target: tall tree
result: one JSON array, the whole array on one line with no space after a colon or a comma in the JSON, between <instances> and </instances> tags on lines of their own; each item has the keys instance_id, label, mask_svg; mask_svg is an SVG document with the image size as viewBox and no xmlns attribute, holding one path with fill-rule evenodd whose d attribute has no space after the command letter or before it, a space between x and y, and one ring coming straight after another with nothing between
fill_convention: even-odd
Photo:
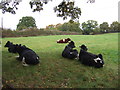
<instances>
[{"instance_id":1,"label":"tall tree","mask_svg":"<svg viewBox=\"0 0 120 90\"><path fill-rule=\"evenodd\" d=\"M94 29L97 28L98 24L97 21L91 20L86 21L88 22L83 22L82 25L83 34L88 35L92 32L93 32Z\"/></svg>"},{"instance_id":2,"label":"tall tree","mask_svg":"<svg viewBox=\"0 0 120 90\"><path fill-rule=\"evenodd\" d=\"M104 22L101 24L100 25L101 32L108 32L109 28L109 26L108 22Z\"/></svg>"},{"instance_id":3,"label":"tall tree","mask_svg":"<svg viewBox=\"0 0 120 90\"><path fill-rule=\"evenodd\" d=\"M17 30L21 30L27 28L36 27L36 23L34 18L30 16L25 16L27 17L22 17L22 19L20 19L18 25L17 26Z\"/></svg>"},{"instance_id":4,"label":"tall tree","mask_svg":"<svg viewBox=\"0 0 120 90\"><path fill-rule=\"evenodd\" d=\"M117 21L116 21L112 22L112 24L110 26L111 31L116 32L120 31L120 23Z\"/></svg>"}]
</instances>

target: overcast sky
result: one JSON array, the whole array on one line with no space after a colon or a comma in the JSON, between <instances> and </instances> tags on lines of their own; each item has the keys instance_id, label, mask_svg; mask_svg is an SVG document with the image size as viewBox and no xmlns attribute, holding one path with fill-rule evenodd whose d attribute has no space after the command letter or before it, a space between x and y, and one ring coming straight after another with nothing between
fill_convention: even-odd
<instances>
[{"instance_id":1,"label":"overcast sky","mask_svg":"<svg viewBox=\"0 0 120 90\"><path fill-rule=\"evenodd\" d=\"M35 18L37 27L40 28L45 28L47 25L54 24L54 25L60 23L68 22L69 20L70 19L64 20L61 18L56 16L56 12L55 14L53 8L59 4L62 0L52 0L54 1L47 3L49 4L44 5L44 10L39 13L40 12L35 12L34 14L30 8L29 1L31 0L22 0L22 1L18 7L19 9L17 10L15 15L8 13L2 14L0 9L0 23L1 21L1 17L3 17L3 24L4 28L15 29L16 29L16 26L21 18L24 16L31 16ZM86 22L88 20L96 20L100 25L103 22L108 22L110 24L114 21L118 21L118 3L120 0L95 0L95 3L85 3L89 0L75 0L75 6L79 6L77 7L81 8L81 13L82 11L79 21L81 23ZM1 24L0 26L1 28Z\"/></svg>"}]
</instances>

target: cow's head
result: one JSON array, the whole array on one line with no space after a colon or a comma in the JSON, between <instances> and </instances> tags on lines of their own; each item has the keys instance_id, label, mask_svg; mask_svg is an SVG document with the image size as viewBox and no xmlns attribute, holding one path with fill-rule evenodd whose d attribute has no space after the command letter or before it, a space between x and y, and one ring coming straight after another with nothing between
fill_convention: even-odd
<instances>
[{"instance_id":1,"label":"cow's head","mask_svg":"<svg viewBox=\"0 0 120 90\"><path fill-rule=\"evenodd\" d=\"M103 67L104 63L102 54L98 54L94 60L96 64L95 63L95 67L96 67L98 68Z\"/></svg>"},{"instance_id":2,"label":"cow's head","mask_svg":"<svg viewBox=\"0 0 120 90\"><path fill-rule=\"evenodd\" d=\"M75 45L73 41L71 41L68 45L69 47L74 48L75 48Z\"/></svg>"},{"instance_id":3,"label":"cow's head","mask_svg":"<svg viewBox=\"0 0 120 90\"><path fill-rule=\"evenodd\" d=\"M9 46L8 51L12 53L17 53L16 47L17 46L13 44Z\"/></svg>"},{"instance_id":4,"label":"cow's head","mask_svg":"<svg viewBox=\"0 0 120 90\"><path fill-rule=\"evenodd\" d=\"M80 46L81 49L87 51L88 50L87 46L85 46L84 44Z\"/></svg>"},{"instance_id":5,"label":"cow's head","mask_svg":"<svg viewBox=\"0 0 120 90\"><path fill-rule=\"evenodd\" d=\"M9 47L12 43L10 41L6 41L8 42L3 46L5 47Z\"/></svg>"},{"instance_id":6,"label":"cow's head","mask_svg":"<svg viewBox=\"0 0 120 90\"><path fill-rule=\"evenodd\" d=\"M71 39L69 38L67 38L67 41L71 41Z\"/></svg>"},{"instance_id":7,"label":"cow's head","mask_svg":"<svg viewBox=\"0 0 120 90\"><path fill-rule=\"evenodd\" d=\"M7 42L4 47L8 47L8 51L11 53L16 53L15 46L12 42L8 41Z\"/></svg>"}]
</instances>

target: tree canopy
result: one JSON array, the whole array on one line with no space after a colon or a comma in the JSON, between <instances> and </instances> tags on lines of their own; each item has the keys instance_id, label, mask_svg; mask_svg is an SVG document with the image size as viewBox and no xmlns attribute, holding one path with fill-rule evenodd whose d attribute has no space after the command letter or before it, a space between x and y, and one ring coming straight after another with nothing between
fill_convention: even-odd
<instances>
[{"instance_id":1,"label":"tree canopy","mask_svg":"<svg viewBox=\"0 0 120 90\"><path fill-rule=\"evenodd\" d=\"M109 28L109 26L108 22L102 22L104 23L100 24L100 28L102 32L108 32Z\"/></svg>"},{"instance_id":2,"label":"tree canopy","mask_svg":"<svg viewBox=\"0 0 120 90\"><path fill-rule=\"evenodd\" d=\"M80 25L80 23L78 22L72 22L71 24L71 19L70 21L65 23L58 27L59 30L64 31L79 32L81 32Z\"/></svg>"},{"instance_id":3,"label":"tree canopy","mask_svg":"<svg viewBox=\"0 0 120 90\"><path fill-rule=\"evenodd\" d=\"M35 19L34 18L30 16L25 16L27 17L22 17L22 19L20 19L18 25L17 26L17 30L22 30L28 28L36 27Z\"/></svg>"},{"instance_id":4,"label":"tree canopy","mask_svg":"<svg viewBox=\"0 0 120 90\"><path fill-rule=\"evenodd\" d=\"M98 24L97 21L93 20L88 20L87 22L83 22L82 24L83 34L89 35L96 27L97 29Z\"/></svg>"},{"instance_id":5,"label":"tree canopy","mask_svg":"<svg viewBox=\"0 0 120 90\"><path fill-rule=\"evenodd\" d=\"M120 23L117 21L116 21L112 22L112 24L110 25L110 29L113 31L120 31Z\"/></svg>"},{"instance_id":6,"label":"tree canopy","mask_svg":"<svg viewBox=\"0 0 120 90\"><path fill-rule=\"evenodd\" d=\"M54 7L54 12L58 14L57 15L58 17L62 17L64 21L66 19L67 19L68 16L69 18L70 16L71 20L79 19L79 18L81 14L81 9L78 7L74 6L75 1L71 0L60 0L62 1L59 5ZM16 14L16 10L18 10L18 9L17 5L18 6L21 1L22 3L22 0L1 0L0 5L0 9L2 9L2 13L4 14L6 12L13 13L11 14ZM48 4L49 1L54 1L52 0L30 0L29 4L31 9L34 11L32 12L38 12L36 11L41 12L39 11L43 10L43 5ZM96 1L94 0L88 0L87 3L93 3Z\"/></svg>"}]
</instances>

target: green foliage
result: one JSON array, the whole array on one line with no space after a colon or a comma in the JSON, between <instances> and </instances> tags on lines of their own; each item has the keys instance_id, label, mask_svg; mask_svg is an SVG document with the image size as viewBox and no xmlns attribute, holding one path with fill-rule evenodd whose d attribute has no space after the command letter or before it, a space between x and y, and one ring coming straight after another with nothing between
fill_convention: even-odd
<instances>
[{"instance_id":1,"label":"green foliage","mask_svg":"<svg viewBox=\"0 0 120 90\"><path fill-rule=\"evenodd\" d=\"M110 26L111 31L115 31L113 32L119 31L120 33L120 23L116 21L112 22L112 24Z\"/></svg>"},{"instance_id":2,"label":"green foliage","mask_svg":"<svg viewBox=\"0 0 120 90\"><path fill-rule=\"evenodd\" d=\"M46 30L42 29L41 31L41 29L31 28L30 29L26 29L22 31L16 30L18 31L6 30L2 30L1 33L2 31L2 35L3 39L5 37L22 37L35 36L40 36L53 35L78 35L81 33L75 32L66 31L52 30Z\"/></svg>"},{"instance_id":3,"label":"green foliage","mask_svg":"<svg viewBox=\"0 0 120 90\"><path fill-rule=\"evenodd\" d=\"M96 22L98 21L90 20L86 21L88 22L83 22L82 25L83 34L88 35L92 32L93 32L94 29L97 28L98 23Z\"/></svg>"},{"instance_id":4,"label":"green foliage","mask_svg":"<svg viewBox=\"0 0 120 90\"><path fill-rule=\"evenodd\" d=\"M32 10L33 8L33 12L39 11L39 13L42 9L43 11L43 5L48 3L49 0L31 0L29 3ZM36 6L35 7L35 8L32 7Z\"/></svg>"},{"instance_id":5,"label":"green foliage","mask_svg":"<svg viewBox=\"0 0 120 90\"><path fill-rule=\"evenodd\" d=\"M16 14L16 11L14 11L18 9L17 6L17 4L18 6L21 1L22 0L1 0L0 3L0 9L2 9L2 13L5 14L3 13L8 12L12 14ZM12 3L12 1L13 1L13 2Z\"/></svg>"},{"instance_id":6,"label":"green foliage","mask_svg":"<svg viewBox=\"0 0 120 90\"><path fill-rule=\"evenodd\" d=\"M92 35L97 34L101 34L104 33L100 31L102 30L98 27L96 27L91 34L94 34Z\"/></svg>"},{"instance_id":7,"label":"green foliage","mask_svg":"<svg viewBox=\"0 0 120 90\"><path fill-rule=\"evenodd\" d=\"M57 16L59 17L63 17L63 20L67 19L67 17L71 17L72 20L79 19L79 18L81 14L81 9L77 7L74 6L74 1L71 2L70 0L63 0L59 5L54 8L54 11L57 12ZM20 0L16 0L18 1L14 0L14 2L6 0L2 0L0 3L0 6L3 6L0 8L0 10L1 8L3 13L8 12L14 14L16 14L16 11L14 11L18 9L17 6L22 1ZM48 3L49 1L53 1L51 0L32 0L28 3L30 4L30 8L33 9L33 12L39 11L39 13L42 9L43 11L43 5Z\"/></svg>"},{"instance_id":8,"label":"green foliage","mask_svg":"<svg viewBox=\"0 0 120 90\"><path fill-rule=\"evenodd\" d=\"M29 37L9 38L3 38L2 41L2 77L5 78L7 85L11 84L13 87L18 88L69 88L112 88L116 89L119 87L118 82L119 76L118 69L119 71L118 64L118 53L118 33L110 33L112 34L92 35L86 35L88 36L82 35L65 35L45 36ZM63 38L68 38L68 37L75 41L76 48L79 52L80 48L78 47L79 45L84 44L88 46L88 51L97 54L101 53L103 56L105 62L105 66L102 68L98 69L91 67L83 65L78 61L76 60L72 60L66 59L61 56L61 53L66 44L60 44L56 43L57 40ZM40 64L34 66L24 67L22 66L21 62L17 61L15 57L18 54L13 54L8 52L6 47L5 49L4 46L5 44L8 40L16 44L16 43L24 45L32 49L40 56L41 62Z\"/></svg>"},{"instance_id":9,"label":"green foliage","mask_svg":"<svg viewBox=\"0 0 120 90\"><path fill-rule=\"evenodd\" d=\"M108 22L104 22L101 24L100 25L101 32L108 32L109 30L109 26Z\"/></svg>"},{"instance_id":10,"label":"green foliage","mask_svg":"<svg viewBox=\"0 0 120 90\"><path fill-rule=\"evenodd\" d=\"M68 16L69 18L70 16L71 20L78 19L79 19L79 18L81 14L81 9L77 7L74 6L74 3L76 2L72 1L73 2L69 1L68 2L64 0L59 4L59 5L54 8L55 13L56 12L58 17L63 17L63 20L67 19Z\"/></svg>"},{"instance_id":11,"label":"green foliage","mask_svg":"<svg viewBox=\"0 0 120 90\"><path fill-rule=\"evenodd\" d=\"M58 28L59 30L64 31L66 31L77 32L81 33L80 24L79 22L72 22L72 24L70 20L69 22L65 23Z\"/></svg>"},{"instance_id":12,"label":"green foliage","mask_svg":"<svg viewBox=\"0 0 120 90\"><path fill-rule=\"evenodd\" d=\"M36 23L34 18L30 16L25 16L27 17L22 17L22 19L20 19L18 25L17 26L17 30L23 30L23 29L36 27Z\"/></svg>"}]
</instances>

